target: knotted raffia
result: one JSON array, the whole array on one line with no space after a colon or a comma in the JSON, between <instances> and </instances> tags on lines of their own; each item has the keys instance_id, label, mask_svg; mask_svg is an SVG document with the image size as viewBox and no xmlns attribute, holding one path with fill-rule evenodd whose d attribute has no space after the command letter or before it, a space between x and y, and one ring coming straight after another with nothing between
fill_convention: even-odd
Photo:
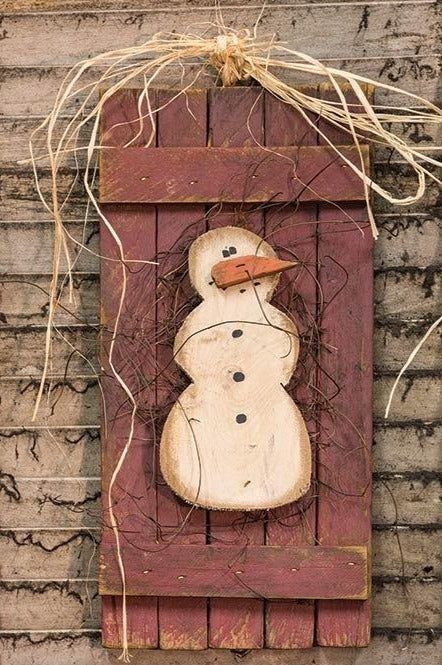
<instances>
[{"instance_id":1,"label":"knotted raffia","mask_svg":"<svg viewBox=\"0 0 442 665\"><path fill-rule=\"evenodd\" d=\"M220 35L215 38L215 43L213 51L209 57L209 61L213 68L219 73L223 86L227 87L233 86L239 82L250 78L250 74L247 70L247 61L244 54L246 46L247 32L228 35Z\"/></svg>"},{"instance_id":2,"label":"knotted raffia","mask_svg":"<svg viewBox=\"0 0 442 665\"><path fill-rule=\"evenodd\" d=\"M390 203L401 206L413 204L424 195L428 177L438 181L427 167L442 165L427 152L407 143L388 128L397 123L442 123L441 111L425 99L392 86L328 66L271 38L259 40L255 32L229 30L220 17L215 25L216 35L209 37L162 33L154 36L141 45L107 52L74 65L63 81L54 103L53 109L31 136L30 147L38 194L54 222L54 246L53 269L45 347L45 362L33 416L37 415L48 373L52 354L52 337L55 315L63 288L59 288L60 262L63 254L68 267L61 286L67 285L72 299L72 272L79 257L73 258L72 244L83 251L92 251L71 236L63 221L63 211L72 191L61 192L59 173L66 159L86 153L86 165L83 180L90 208L94 209L116 242L121 268L121 286L119 306L109 352L109 366L116 380L124 391L131 406L131 424L127 439L112 475L108 493L109 520L114 534L122 587L122 621L123 661L129 661L127 631L125 570L121 552L118 526L113 507L113 488L131 445L137 408L136 399L115 366L113 356L126 294L128 265L134 262L126 259L120 238L101 209L93 193L98 152L101 148L97 139L100 114L104 104L113 94L141 77L144 82L139 98L140 128L146 120L152 123L157 110L150 106L149 91L163 71L171 65L199 64L192 82L176 94L185 94L211 66L216 71L223 86L231 86L251 78L273 95L295 109L363 182L372 231L377 237L377 230L370 203L370 192L374 191ZM361 137L379 146L388 147L397 152L415 172L417 184L415 194L399 198L391 194L365 172L360 145ZM338 101L321 100L296 89L284 80L284 72L294 72L314 78L324 78L336 93ZM360 167L349 161L310 117L321 117L350 134L360 154ZM422 110L403 107L375 107L368 100L363 89L364 84L407 96L412 104ZM36 162L48 163L52 176L52 187L49 198L41 190ZM357 109L348 104L342 91L342 84L350 85L358 101ZM79 98L80 103L72 118L63 126L66 105ZM83 82L92 67L104 68L104 72L91 82ZM92 126L86 145L78 145L80 133L88 125ZM35 154L35 140L43 136L46 148L43 154ZM141 109L145 100L149 109L148 116L142 116ZM105 85L107 89L100 97L97 91Z\"/></svg>"}]
</instances>

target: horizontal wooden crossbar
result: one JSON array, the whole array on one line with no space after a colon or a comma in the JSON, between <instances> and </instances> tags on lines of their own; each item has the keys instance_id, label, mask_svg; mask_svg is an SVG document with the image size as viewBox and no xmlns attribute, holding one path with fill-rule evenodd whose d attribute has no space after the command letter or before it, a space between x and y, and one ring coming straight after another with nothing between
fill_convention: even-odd
<instances>
[{"instance_id":1,"label":"horizontal wooden crossbar","mask_svg":"<svg viewBox=\"0 0 442 665\"><path fill-rule=\"evenodd\" d=\"M139 147L117 148L104 148L101 154L100 173L100 200L104 203L116 202L139 203L187 203L293 201L355 201L364 199L363 183L347 164L329 146L302 146L265 148L255 147L231 148L199 147L171 148L147 148ZM356 148L352 146L339 147L345 157L360 168L360 158ZM369 155L368 146L360 146L367 172Z\"/></svg>"},{"instance_id":2,"label":"horizontal wooden crossbar","mask_svg":"<svg viewBox=\"0 0 442 665\"><path fill-rule=\"evenodd\" d=\"M211 545L171 545L155 551L142 551L129 545L123 547L122 554L126 570L127 590L128 595L147 596L171 596L246 597L282 599L308 598L333 599L365 599L369 597L367 551L365 547L334 547L312 546L301 547L248 545L248 547ZM121 595L121 586L114 545L101 545L100 595Z\"/></svg>"}]
</instances>

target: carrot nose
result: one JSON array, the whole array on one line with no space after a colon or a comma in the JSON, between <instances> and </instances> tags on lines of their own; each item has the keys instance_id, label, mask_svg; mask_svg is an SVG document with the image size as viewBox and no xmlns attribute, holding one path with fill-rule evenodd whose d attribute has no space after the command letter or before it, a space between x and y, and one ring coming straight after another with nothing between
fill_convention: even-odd
<instances>
[{"instance_id":1,"label":"carrot nose","mask_svg":"<svg viewBox=\"0 0 442 665\"><path fill-rule=\"evenodd\" d=\"M218 288L224 289L228 287L258 278L269 276L293 268L297 263L286 261L271 257L251 256L241 256L221 261L214 265L212 269L212 276Z\"/></svg>"}]
</instances>

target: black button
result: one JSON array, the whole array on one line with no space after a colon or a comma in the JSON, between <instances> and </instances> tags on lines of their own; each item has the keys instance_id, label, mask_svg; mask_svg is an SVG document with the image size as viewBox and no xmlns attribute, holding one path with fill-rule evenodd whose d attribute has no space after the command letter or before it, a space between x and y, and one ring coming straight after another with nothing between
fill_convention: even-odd
<instances>
[{"instance_id":1,"label":"black button","mask_svg":"<svg viewBox=\"0 0 442 665\"><path fill-rule=\"evenodd\" d=\"M236 417L236 421L238 424L242 424L242 423L246 422L247 418L245 414L238 414Z\"/></svg>"},{"instance_id":2,"label":"black button","mask_svg":"<svg viewBox=\"0 0 442 665\"><path fill-rule=\"evenodd\" d=\"M236 382L241 382L245 379L245 375L241 372L235 372L233 375L233 380Z\"/></svg>"},{"instance_id":3,"label":"black button","mask_svg":"<svg viewBox=\"0 0 442 665\"><path fill-rule=\"evenodd\" d=\"M232 333L232 337L237 338L241 337L243 335L243 331L239 329L235 329Z\"/></svg>"}]
</instances>

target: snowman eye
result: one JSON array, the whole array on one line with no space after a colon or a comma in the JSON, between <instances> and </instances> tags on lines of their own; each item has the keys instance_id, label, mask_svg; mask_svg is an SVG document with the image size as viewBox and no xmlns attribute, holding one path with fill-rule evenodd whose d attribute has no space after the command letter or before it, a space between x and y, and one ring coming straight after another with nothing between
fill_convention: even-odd
<instances>
[{"instance_id":1,"label":"snowman eye","mask_svg":"<svg viewBox=\"0 0 442 665\"><path fill-rule=\"evenodd\" d=\"M236 254L237 252L237 251L236 247L232 246L230 248L229 246L229 251L231 255Z\"/></svg>"},{"instance_id":2,"label":"snowman eye","mask_svg":"<svg viewBox=\"0 0 442 665\"><path fill-rule=\"evenodd\" d=\"M230 256L230 253L228 249L224 249L222 252L223 257L227 258L228 257Z\"/></svg>"}]
</instances>

